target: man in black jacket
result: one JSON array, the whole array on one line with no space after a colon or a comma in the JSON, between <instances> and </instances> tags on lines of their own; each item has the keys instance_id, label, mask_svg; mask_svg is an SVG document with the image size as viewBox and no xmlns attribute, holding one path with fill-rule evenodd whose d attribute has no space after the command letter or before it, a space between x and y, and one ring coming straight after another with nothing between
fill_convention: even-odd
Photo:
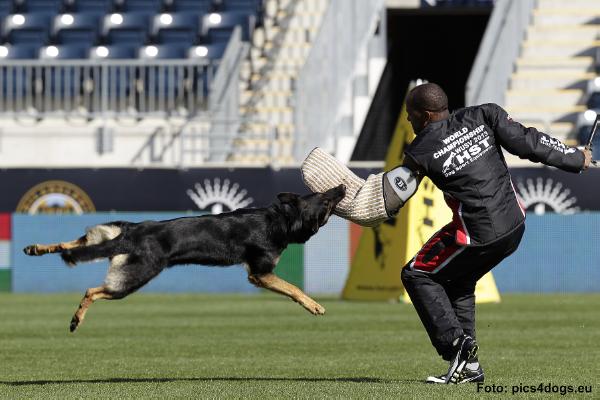
<instances>
[{"instance_id":1,"label":"man in black jacket","mask_svg":"<svg viewBox=\"0 0 600 400\"><path fill-rule=\"evenodd\" d=\"M449 114L447 96L437 84L429 83L415 87L408 95L407 108L409 119L417 136L406 149L404 166L412 170L419 178L427 175L444 194L447 203L453 212L453 221L434 235L402 270L402 281L425 328L436 351L451 364L446 375L428 377L427 383L444 383L482 382L485 376L477 358L477 344L475 340L475 285L480 278L517 249L524 232L525 212L515 192L501 147L521 158L556 167L566 171L577 173L587 168L591 160L591 152L570 147L551 137L532 128L527 128L515 121L497 104L488 104L464 108Z\"/></svg>"}]
</instances>

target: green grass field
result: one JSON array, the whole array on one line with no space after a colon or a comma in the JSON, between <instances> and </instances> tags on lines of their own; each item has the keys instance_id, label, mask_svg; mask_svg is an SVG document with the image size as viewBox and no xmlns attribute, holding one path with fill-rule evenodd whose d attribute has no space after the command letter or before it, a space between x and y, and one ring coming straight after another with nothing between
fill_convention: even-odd
<instances>
[{"instance_id":1,"label":"green grass field","mask_svg":"<svg viewBox=\"0 0 600 400\"><path fill-rule=\"evenodd\" d=\"M0 296L0 398L92 398L96 399L149 398L390 398L402 399L458 398L553 398L562 395L510 395L512 385L592 385L592 393L565 396L569 398L600 398L600 295L504 295L502 303L478 305L478 339L480 343L480 357L486 372L486 384L507 387L509 394L477 393L476 385L446 386L420 383L428 374L442 372L447 367L436 355L411 305L382 303L345 302L324 298L319 299L328 310L324 317L314 317L292 302L274 295L160 295L136 294L122 301L100 301L92 306L83 324L75 334L68 333L70 319L80 299L80 295L26 295L4 294Z\"/></svg>"}]
</instances>

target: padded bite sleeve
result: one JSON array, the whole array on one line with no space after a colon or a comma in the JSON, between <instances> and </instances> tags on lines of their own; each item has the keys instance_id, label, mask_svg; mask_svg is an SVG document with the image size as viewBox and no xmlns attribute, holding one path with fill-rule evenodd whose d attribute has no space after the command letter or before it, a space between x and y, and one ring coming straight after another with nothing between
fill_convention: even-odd
<instances>
[{"instance_id":1,"label":"padded bite sleeve","mask_svg":"<svg viewBox=\"0 0 600 400\"><path fill-rule=\"evenodd\" d=\"M337 215L363 226L371 227L375 226L389 218L385 205L383 189L383 173L369 175L366 180L360 178L338 160L320 148L315 148L302 163L301 169L304 182L313 192L323 192L341 184L346 185L346 194L343 200L339 202L334 211Z\"/></svg>"}]
</instances>

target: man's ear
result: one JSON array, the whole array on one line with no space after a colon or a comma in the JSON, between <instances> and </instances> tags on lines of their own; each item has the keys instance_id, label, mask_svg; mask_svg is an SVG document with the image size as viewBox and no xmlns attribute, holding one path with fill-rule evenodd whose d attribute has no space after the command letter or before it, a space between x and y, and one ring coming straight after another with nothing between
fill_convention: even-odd
<instances>
[{"instance_id":1,"label":"man's ear","mask_svg":"<svg viewBox=\"0 0 600 400\"><path fill-rule=\"evenodd\" d=\"M282 203L288 203L288 204L292 203L296 203L299 197L301 197L297 194L288 192L282 192L277 195L278 200Z\"/></svg>"}]
</instances>

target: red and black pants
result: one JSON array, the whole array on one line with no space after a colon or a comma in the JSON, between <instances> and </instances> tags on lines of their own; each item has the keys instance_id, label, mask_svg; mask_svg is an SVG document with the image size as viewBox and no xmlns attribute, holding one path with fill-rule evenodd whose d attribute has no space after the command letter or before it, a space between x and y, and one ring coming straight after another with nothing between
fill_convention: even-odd
<instances>
[{"instance_id":1,"label":"red and black pants","mask_svg":"<svg viewBox=\"0 0 600 400\"><path fill-rule=\"evenodd\" d=\"M455 233L451 224L437 232L423 247L411 262L404 267L401 274L402 281L434 347L445 360L449 360L454 356L452 342L458 337L466 333L475 339L475 283L494 267L516 250L524 233L525 227L524 223L510 233L490 244L482 246L461 246L456 244Z\"/></svg>"}]
</instances>

